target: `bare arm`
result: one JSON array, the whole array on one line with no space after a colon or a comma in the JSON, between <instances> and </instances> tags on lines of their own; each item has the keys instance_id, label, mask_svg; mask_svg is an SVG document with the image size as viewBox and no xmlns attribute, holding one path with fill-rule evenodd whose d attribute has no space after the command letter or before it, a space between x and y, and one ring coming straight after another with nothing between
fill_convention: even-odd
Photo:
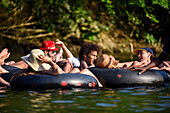
<instances>
[{"instance_id":1,"label":"bare arm","mask_svg":"<svg viewBox=\"0 0 170 113\"><path fill-rule=\"evenodd\" d=\"M126 62L118 63L118 67L124 67L126 64L126 67L128 67L132 65L133 61L131 62Z\"/></svg>"},{"instance_id":2,"label":"bare arm","mask_svg":"<svg viewBox=\"0 0 170 113\"><path fill-rule=\"evenodd\" d=\"M167 67L165 66L161 68L160 69L165 71L170 74L170 67Z\"/></svg>"},{"instance_id":3,"label":"bare arm","mask_svg":"<svg viewBox=\"0 0 170 113\"><path fill-rule=\"evenodd\" d=\"M68 58L69 58L73 57L72 53L70 51L64 44L62 41L58 41L57 39L56 45L57 45L62 48L65 53L67 57Z\"/></svg>"},{"instance_id":4,"label":"bare arm","mask_svg":"<svg viewBox=\"0 0 170 113\"><path fill-rule=\"evenodd\" d=\"M81 70L89 68L88 67L88 66L86 62L85 61L81 61L79 69Z\"/></svg>"},{"instance_id":5,"label":"bare arm","mask_svg":"<svg viewBox=\"0 0 170 113\"><path fill-rule=\"evenodd\" d=\"M8 87L10 87L10 83L6 81L0 77L0 84L2 84Z\"/></svg>"},{"instance_id":6,"label":"bare arm","mask_svg":"<svg viewBox=\"0 0 170 113\"><path fill-rule=\"evenodd\" d=\"M52 61L49 61L50 66L51 64L52 70L55 74L56 75L57 74L61 74L65 72L57 65L57 64Z\"/></svg>"},{"instance_id":7,"label":"bare arm","mask_svg":"<svg viewBox=\"0 0 170 113\"><path fill-rule=\"evenodd\" d=\"M161 53L161 54L150 63L147 65L143 67L133 67L134 69L132 70L140 70L142 71L138 73L141 74L146 71L146 70L156 66L159 66L167 56L168 55L164 52Z\"/></svg>"},{"instance_id":8,"label":"bare arm","mask_svg":"<svg viewBox=\"0 0 170 113\"><path fill-rule=\"evenodd\" d=\"M55 63L47 56L39 55L39 58L36 58L39 60L43 62L43 63L47 63L50 64L50 65L52 69L53 70L46 70L42 72L45 73L46 73L54 75L60 74L65 72Z\"/></svg>"},{"instance_id":9,"label":"bare arm","mask_svg":"<svg viewBox=\"0 0 170 113\"><path fill-rule=\"evenodd\" d=\"M170 67L170 61L164 61L157 67L161 68L165 66L168 67Z\"/></svg>"}]
</instances>

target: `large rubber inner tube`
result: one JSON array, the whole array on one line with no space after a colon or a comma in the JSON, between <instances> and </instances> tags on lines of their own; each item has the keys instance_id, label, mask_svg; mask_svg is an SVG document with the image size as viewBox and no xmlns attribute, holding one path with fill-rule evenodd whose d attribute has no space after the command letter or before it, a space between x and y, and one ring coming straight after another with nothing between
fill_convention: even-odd
<instances>
[{"instance_id":1,"label":"large rubber inner tube","mask_svg":"<svg viewBox=\"0 0 170 113\"><path fill-rule=\"evenodd\" d=\"M80 88L97 88L98 86L98 84L95 78L92 77L87 75L75 73L68 73L66 74L60 74L55 76L51 75L46 75L42 74L40 75L38 74L34 75L18 76L14 76L11 80L11 84L10 82L11 88L11 90L41 90L52 89L56 89L60 88L63 89Z\"/></svg>"},{"instance_id":2,"label":"large rubber inner tube","mask_svg":"<svg viewBox=\"0 0 170 113\"><path fill-rule=\"evenodd\" d=\"M138 86L150 86L163 85L165 83L169 83L170 79L170 78L169 74L163 71L159 70L149 70L140 75L138 75L138 72L140 71L133 71L126 69L117 69L99 68L90 68L89 70L95 75L104 87L111 88L123 87Z\"/></svg>"},{"instance_id":3,"label":"large rubber inner tube","mask_svg":"<svg viewBox=\"0 0 170 113\"><path fill-rule=\"evenodd\" d=\"M9 73L5 73L1 74L1 76L5 81L10 82L11 79L13 75L13 73L14 73L18 71L23 69L21 69L13 66L7 65L2 65L2 67L8 71L9 71Z\"/></svg>"}]
</instances>

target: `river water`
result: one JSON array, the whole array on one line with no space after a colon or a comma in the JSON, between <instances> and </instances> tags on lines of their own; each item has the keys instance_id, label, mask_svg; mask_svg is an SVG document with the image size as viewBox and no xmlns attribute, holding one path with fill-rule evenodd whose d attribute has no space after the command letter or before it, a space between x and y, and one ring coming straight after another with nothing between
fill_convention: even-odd
<instances>
[{"instance_id":1,"label":"river water","mask_svg":"<svg viewBox=\"0 0 170 113\"><path fill-rule=\"evenodd\" d=\"M158 87L134 87L114 89L82 89L62 90L58 90L32 91L10 91L10 89L6 90L0 90L0 113L39 113L43 112L50 113L88 113L86 112L93 113L108 113L112 112L117 113L123 113L121 112L128 113L126 112L133 113L157 113L155 112L169 113L170 109L170 88L169 84L164 86Z\"/></svg>"}]
</instances>

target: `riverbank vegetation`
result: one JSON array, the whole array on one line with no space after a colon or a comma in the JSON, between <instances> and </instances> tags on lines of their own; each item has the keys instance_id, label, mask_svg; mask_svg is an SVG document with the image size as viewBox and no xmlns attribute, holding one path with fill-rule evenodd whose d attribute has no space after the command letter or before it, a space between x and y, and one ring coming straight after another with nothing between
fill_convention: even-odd
<instances>
[{"instance_id":1,"label":"riverbank vegetation","mask_svg":"<svg viewBox=\"0 0 170 113\"><path fill-rule=\"evenodd\" d=\"M1 0L0 5L0 48L8 47L13 53L27 54L31 49L40 47L42 41L47 40L52 40L59 39L65 42L65 43L74 54L76 54L83 42L89 41L97 43L102 46L104 52L107 52L111 54L118 53L116 52L128 53L132 52L134 48L149 46L156 52L160 51L162 46L161 43L165 41L168 38L170 38L169 32L170 26L170 9L169 11L170 4L170 0L103 0Z\"/></svg>"}]
</instances>

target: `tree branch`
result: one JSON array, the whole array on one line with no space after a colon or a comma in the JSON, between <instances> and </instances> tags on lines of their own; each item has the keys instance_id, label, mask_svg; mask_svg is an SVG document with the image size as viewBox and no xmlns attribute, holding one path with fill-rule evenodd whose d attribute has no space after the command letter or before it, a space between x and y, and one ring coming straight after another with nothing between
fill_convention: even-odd
<instances>
[{"instance_id":1,"label":"tree branch","mask_svg":"<svg viewBox=\"0 0 170 113\"><path fill-rule=\"evenodd\" d=\"M19 27L27 26L36 24L36 22L32 22L30 23L22 23L19 25L14 25L7 27L0 27L0 30L7 29L13 29Z\"/></svg>"},{"instance_id":2,"label":"tree branch","mask_svg":"<svg viewBox=\"0 0 170 113\"><path fill-rule=\"evenodd\" d=\"M1 36L4 37L15 40L21 40L32 39L44 37L48 36L52 36L56 34L55 33L51 33L41 34L34 36L18 37L10 35L5 35L7 34L0 33Z\"/></svg>"},{"instance_id":3,"label":"tree branch","mask_svg":"<svg viewBox=\"0 0 170 113\"><path fill-rule=\"evenodd\" d=\"M39 29L16 29L14 30L18 31L31 32L37 33L42 32L47 32L47 30Z\"/></svg>"}]
</instances>

